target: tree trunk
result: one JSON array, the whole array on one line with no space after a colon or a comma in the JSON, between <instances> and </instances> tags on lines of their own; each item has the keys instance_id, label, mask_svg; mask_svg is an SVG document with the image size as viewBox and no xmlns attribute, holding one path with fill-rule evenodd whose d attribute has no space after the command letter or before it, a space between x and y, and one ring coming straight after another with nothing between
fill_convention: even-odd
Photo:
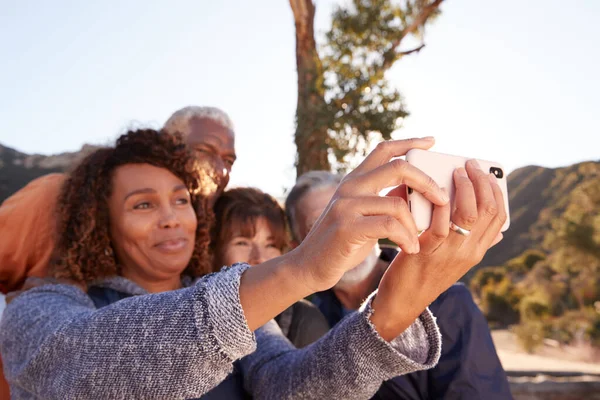
<instances>
[{"instance_id":1,"label":"tree trunk","mask_svg":"<svg viewBox=\"0 0 600 400\"><path fill-rule=\"evenodd\" d=\"M330 170L331 168L328 158L328 135L327 131L329 120L328 106L325 100L324 78L322 65L317 50L314 35L314 26L315 6L311 0L289 0L294 15L296 31L296 55L298 79L298 96L296 116L296 126L295 141L297 148L297 157L296 164L297 176L311 170Z\"/></svg>"}]
</instances>

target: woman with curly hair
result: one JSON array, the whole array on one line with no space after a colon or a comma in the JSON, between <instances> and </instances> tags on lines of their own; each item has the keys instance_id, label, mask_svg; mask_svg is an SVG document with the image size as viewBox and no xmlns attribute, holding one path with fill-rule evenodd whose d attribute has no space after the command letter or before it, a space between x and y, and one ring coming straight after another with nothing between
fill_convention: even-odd
<instances>
[{"instance_id":1,"label":"woman with curly hair","mask_svg":"<svg viewBox=\"0 0 600 400\"><path fill-rule=\"evenodd\" d=\"M471 236L448 235L450 211L446 194L421 172L391 159L415 147L428 148L433 144L429 139L386 142L371 153L340 185L329 206L302 244L290 252L252 268L241 263L206 276L211 264L208 246L211 216L205 200L197 195L202 180L195 160L179 137L160 132L146 130L129 132L118 139L115 147L98 150L80 163L67 180L59 200L59 226L53 274L58 281L24 291L7 306L0 325L0 349L12 398L103 398L179 399L201 397L227 378L238 359L245 389L257 398L369 398L385 379L433 366L440 356L440 332L426 306L477 262L502 226L501 220L488 212L483 218L471 218L477 203L489 205L497 192L457 183L458 216L469 216ZM364 258L376 239L389 236L406 252L392 264L381 282L379 292L372 294L360 311L348 316L326 335L305 349L295 349L271 319L304 296L332 287L344 273ZM405 182L436 204L431 231L419 237L401 200L373 195L384 189ZM471 169L474 186L485 181ZM446 252L446 246L460 247L461 251Z\"/></svg>"},{"instance_id":2,"label":"woman with curly hair","mask_svg":"<svg viewBox=\"0 0 600 400\"><path fill-rule=\"evenodd\" d=\"M282 255L289 249L289 237L285 213L278 201L268 194L254 188L235 188L226 191L217 199L214 209L216 222L213 227L211 246L213 250L215 270L237 262L244 262L254 266ZM299 349L312 343L328 332L330 326L318 308L303 298L274 318L284 334Z\"/></svg>"}]
</instances>

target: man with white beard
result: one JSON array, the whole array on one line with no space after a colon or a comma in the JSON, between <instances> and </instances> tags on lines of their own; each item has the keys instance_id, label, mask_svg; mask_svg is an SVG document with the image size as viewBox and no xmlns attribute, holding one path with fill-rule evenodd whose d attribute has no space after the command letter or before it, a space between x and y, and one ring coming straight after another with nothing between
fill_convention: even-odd
<instances>
[{"instance_id":1,"label":"man with white beard","mask_svg":"<svg viewBox=\"0 0 600 400\"><path fill-rule=\"evenodd\" d=\"M506 375L498 358L485 317L474 302L469 290L463 284L455 284L431 304L429 308L437 319L442 335L442 354L438 365L433 369L397 377L382 384L374 399L511 399L510 389ZM340 281L331 289L314 295L312 300L317 305L332 327L347 315L358 309L362 303L377 287L388 266L397 254L397 249L387 247L382 249L377 244L363 262L344 274ZM327 206L343 177L326 171L312 171L300 176L286 199L285 209L295 245L299 244L308 234L313 225Z\"/></svg>"}]
</instances>

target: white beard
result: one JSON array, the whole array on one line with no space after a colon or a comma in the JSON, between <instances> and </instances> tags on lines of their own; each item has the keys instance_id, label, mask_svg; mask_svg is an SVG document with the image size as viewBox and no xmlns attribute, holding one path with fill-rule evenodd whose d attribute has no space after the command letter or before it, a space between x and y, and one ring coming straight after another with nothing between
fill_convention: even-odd
<instances>
[{"instance_id":1,"label":"white beard","mask_svg":"<svg viewBox=\"0 0 600 400\"><path fill-rule=\"evenodd\" d=\"M349 286L353 286L359 283L368 277L375 267L379 258L380 253L380 249L378 245L375 245L373 249L369 254L362 262L352 269L344 273L344 274L335 286L335 287L340 288L344 288Z\"/></svg>"}]
</instances>

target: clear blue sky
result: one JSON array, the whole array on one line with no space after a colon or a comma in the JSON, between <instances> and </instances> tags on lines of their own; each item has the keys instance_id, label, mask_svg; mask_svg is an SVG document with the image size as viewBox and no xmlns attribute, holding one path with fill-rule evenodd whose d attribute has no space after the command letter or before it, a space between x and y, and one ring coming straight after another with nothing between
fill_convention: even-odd
<instances>
[{"instance_id":1,"label":"clear blue sky","mask_svg":"<svg viewBox=\"0 0 600 400\"><path fill-rule=\"evenodd\" d=\"M22 151L48 154L79 149L83 143L107 143L133 123L160 126L174 110L190 104L219 106L228 112L236 124L238 160L232 173L232 185L254 185L277 196L295 179L293 139L296 87L294 23L288 0L214 1L185 0L173 1L110 0L102 1L3 1L0 20L0 143ZM388 75L402 92L411 115L395 137L435 136L438 143L435 150L500 161L510 170L524 165L563 166L582 160L600 159L600 2L593 0L501 1L447 0L442 7L443 14L427 32L427 47L418 55L401 60ZM327 27L334 0L317 0L317 29L322 33Z\"/></svg>"}]
</instances>

